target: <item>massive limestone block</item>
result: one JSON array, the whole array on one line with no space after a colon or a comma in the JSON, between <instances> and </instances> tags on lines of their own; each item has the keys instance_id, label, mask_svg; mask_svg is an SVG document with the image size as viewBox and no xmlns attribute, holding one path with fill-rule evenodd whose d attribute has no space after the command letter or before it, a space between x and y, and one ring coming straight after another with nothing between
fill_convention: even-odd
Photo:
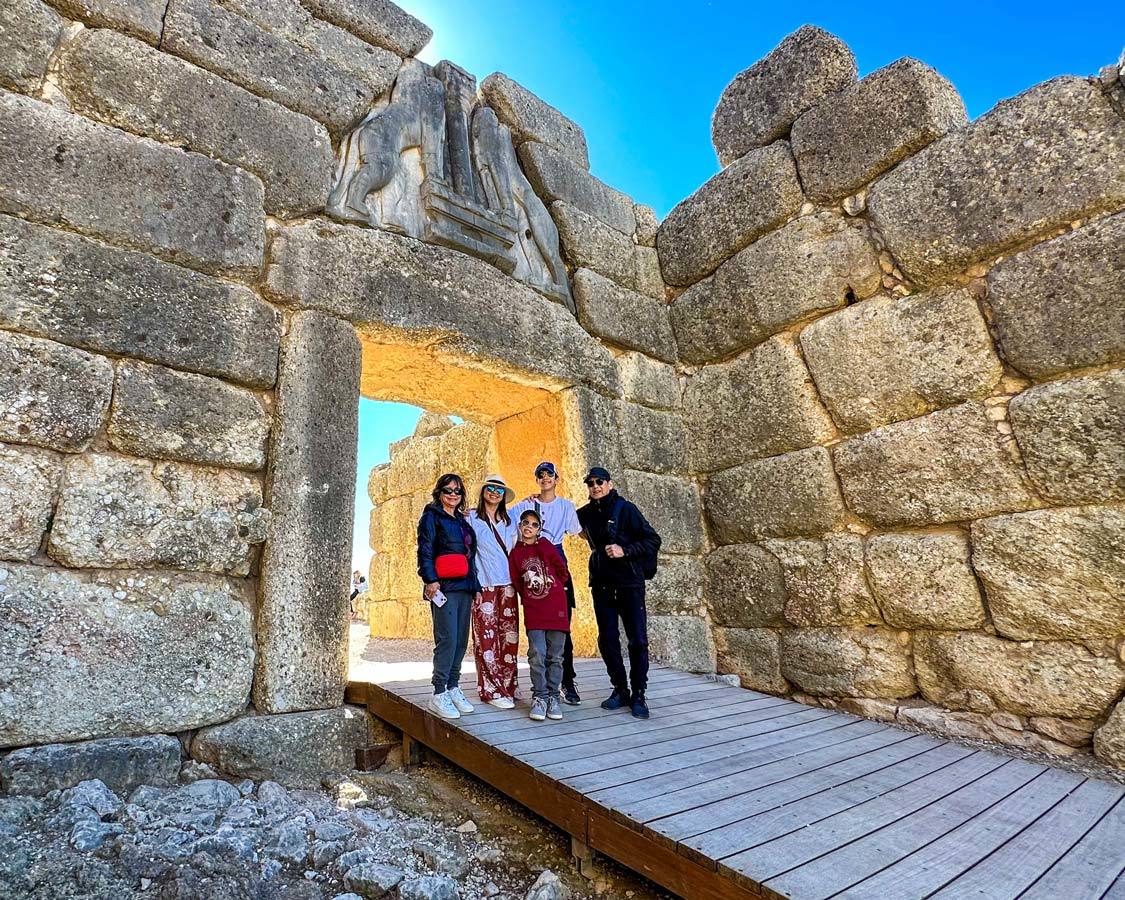
<instances>
[{"instance_id":1,"label":"massive limestone block","mask_svg":"<svg viewBox=\"0 0 1125 900\"><path fill-rule=\"evenodd\" d=\"M970 402L916 419L880 427L860 437L843 442L834 449L834 460L848 505L861 516L881 525L930 525L1031 508L1038 503L1028 487L1025 476L982 405Z\"/></svg>"},{"instance_id":2,"label":"massive limestone block","mask_svg":"<svg viewBox=\"0 0 1125 900\"><path fill-rule=\"evenodd\" d=\"M884 618L891 625L902 628L965 629L981 628L985 623L986 617L978 585L969 561L969 543L963 534L956 532L936 534L886 534L873 536L867 541L866 562L872 588Z\"/></svg>"},{"instance_id":3,"label":"massive limestone block","mask_svg":"<svg viewBox=\"0 0 1125 900\"><path fill-rule=\"evenodd\" d=\"M112 393L113 369L110 360L50 341L8 332L0 333L0 440L74 452L85 448L104 422Z\"/></svg>"},{"instance_id":4,"label":"massive limestone block","mask_svg":"<svg viewBox=\"0 0 1125 900\"><path fill-rule=\"evenodd\" d=\"M1019 639L1072 639L1115 638L1125 633L1125 506L1090 506L1036 511L980 520L972 524L972 563L985 588L993 621L1000 634Z\"/></svg>"},{"instance_id":5,"label":"massive limestone block","mask_svg":"<svg viewBox=\"0 0 1125 900\"><path fill-rule=\"evenodd\" d=\"M404 57L415 56L432 38L432 29L388 0L301 0L302 4L317 16L351 32L371 43L388 49Z\"/></svg>"},{"instance_id":6,"label":"massive limestone block","mask_svg":"<svg viewBox=\"0 0 1125 900\"><path fill-rule=\"evenodd\" d=\"M265 208L277 216L293 216L322 208L328 195L334 164L331 140L322 126L271 101L256 96L197 67L123 35L107 30L83 31L66 47L60 62L59 81L74 111L117 127L167 143L186 146L254 173L265 183Z\"/></svg>"},{"instance_id":7,"label":"massive limestone block","mask_svg":"<svg viewBox=\"0 0 1125 900\"><path fill-rule=\"evenodd\" d=\"M989 712L997 708L1020 715L1097 718L1103 715L1125 686L1125 669L1114 658L1097 656L1078 644L1053 641L1019 643L977 632L963 631L955 632L920 632L915 635L914 656L919 686L926 699L950 708Z\"/></svg>"},{"instance_id":8,"label":"massive limestone block","mask_svg":"<svg viewBox=\"0 0 1125 900\"><path fill-rule=\"evenodd\" d=\"M590 269L626 288L636 290L638 286L636 259L636 247L628 236L565 201L556 201L550 205L550 212L559 230L560 248L565 258L573 267Z\"/></svg>"},{"instance_id":9,"label":"massive limestone block","mask_svg":"<svg viewBox=\"0 0 1125 900\"><path fill-rule=\"evenodd\" d=\"M583 497L586 492L582 479L591 466L605 467L620 481L624 473L620 456L615 404L609 398L583 387L576 387L561 392L558 396L564 429L564 443L561 475L571 497Z\"/></svg>"},{"instance_id":10,"label":"massive limestone block","mask_svg":"<svg viewBox=\"0 0 1125 900\"><path fill-rule=\"evenodd\" d=\"M786 596L784 614L787 622L799 626L819 626L881 624L880 613L865 576L863 539L850 534L831 534L820 540L767 540L761 545L779 561L784 580Z\"/></svg>"},{"instance_id":11,"label":"massive limestone block","mask_svg":"<svg viewBox=\"0 0 1125 900\"><path fill-rule=\"evenodd\" d=\"M28 565L0 566L0 644L6 648L0 662L0 746L8 747L118 735L181 731L229 719L238 714L248 702L254 657L251 604L246 581L213 576L154 572L78 572Z\"/></svg>"},{"instance_id":12,"label":"massive limestone block","mask_svg":"<svg viewBox=\"0 0 1125 900\"><path fill-rule=\"evenodd\" d=\"M713 629L716 648L716 671L721 674L736 674L743 688L777 694L784 694L789 691L790 685L781 674L780 663L780 635L777 631L761 628L732 628L721 627Z\"/></svg>"},{"instance_id":13,"label":"massive limestone block","mask_svg":"<svg viewBox=\"0 0 1125 900\"><path fill-rule=\"evenodd\" d=\"M661 550L668 553L681 554L699 553L704 541L699 494L694 484L677 476L654 474L627 469L623 471L624 484L622 492L626 498L636 504L643 515L660 534L662 539Z\"/></svg>"},{"instance_id":14,"label":"massive limestone block","mask_svg":"<svg viewBox=\"0 0 1125 900\"><path fill-rule=\"evenodd\" d=\"M68 17L95 27L111 28L141 38L154 45L159 42L163 26L163 18L167 5L167 0L48 0L51 4Z\"/></svg>"},{"instance_id":15,"label":"massive limestone block","mask_svg":"<svg viewBox=\"0 0 1125 900\"><path fill-rule=\"evenodd\" d=\"M581 268L574 273L571 284L577 308L578 320L588 332L620 346L639 351L673 364L677 358L676 344L669 318L668 308L663 302L621 286L589 269Z\"/></svg>"},{"instance_id":16,"label":"massive limestone block","mask_svg":"<svg viewBox=\"0 0 1125 900\"><path fill-rule=\"evenodd\" d=\"M656 240L659 224L655 211L651 207L637 203L634 207L636 222L634 238L638 245L652 248L656 247Z\"/></svg>"},{"instance_id":17,"label":"massive limestone block","mask_svg":"<svg viewBox=\"0 0 1125 900\"><path fill-rule=\"evenodd\" d=\"M1125 700L1118 703L1104 724L1095 732L1093 740L1095 754L1102 761L1119 768L1125 769Z\"/></svg>"},{"instance_id":18,"label":"massive limestone block","mask_svg":"<svg viewBox=\"0 0 1125 900\"><path fill-rule=\"evenodd\" d=\"M712 623L716 625L742 629L781 626L785 624L784 609L786 598L785 583L780 563L775 555L756 544L738 544L717 548L705 558L706 578L705 593Z\"/></svg>"},{"instance_id":19,"label":"massive limestone block","mask_svg":"<svg viewBox=\"0 0 1125 900\"><path fill-rule=\"evenodd\" d=\"M87 780L96 778L117 794L127 794L142 785L171 786L177 784L181 762L181 745L177 738L163 733L139 737L104 738L96 740L22 748L11 752L0 761L0 782L8 794L42 796L54 790L64 790Z\"/></svg>"},{"instance_id":20,"label":"massive limestone block","mask_svg":"<svg viewBox=\"0 0 1125 900\"><path fill-rule=\"evenodd\" d=\"M661 663L690 672L705 673L715 673L715 643L708 624L704 619L692 616L649 615L647 620L648 646L650 657L653 663Z\"/></svg>"},{"instance_id":21,"label":"massive limestone block","mask_svg":"<svg viewBox=\"0 0 1125 900\"><path fill-rule=\"evenodd\" d=\"M627 468L659 473L686 472L688 468L686 443L683 418L679 412L660 411L619 400L616 405L619 430L619 445L622 462Z\"/></svg>"},{"instance_id":22,"label":"massive limestone block","mask_svg":"<svg viewBox=\"0 0 1125 900\"><path fill-rule=\"evenodd\" d=\"M1125 241L1125 213L1102 219L1001 261L988 274L988 299L1003 356L1016 368L1038 380L1076 368L1125 361L1125 254L1120 253Z\"/></svg>"},{"instance_id":23,"label":"massive limestone block","mask_svg":"<svg viewBox=\"0 0 1125 900\"><path fill-rule=\"evenodd\" d=\"M751 461L711 476L706 495L706 508L716 543L725 544L755 541L765 537L818 536L842 523L845 510L828 451L820 446L768 458Z\"/></svg>"},{"instance_id":24,"label":"massive limestone block","mask_svg":"<svg viewBox=\"0 0 1125 900\"><path fill-rule=\"evenodd\" d=\"M389 331L398 342L406 338L427 346L442 337L442 347L464 365L469 362L489 372L526 380L529 373L571 384L584 383L611 393L616 391L616 371L610 352L584 331L565 308L508 277L489 264L458 252L378 230L322 224L303 224L279 230L272 239L266 287L280 301L306 308L316 308L349 320L370 332Z\"/></svg>"},{"instance_id":25,"label":"massive limestone block","mask_svg":"<svg viewBox=\"0 0 1125 900\"><path fill-rule=\"evenodd\" d=\"M561 199L629 236L635 232L637 224L633 201L625 194L605 184L563 153L536 141L528 141L519 146L518 155L525 174L539 196L547 203Z\"/></svg>"},{"instance_id":26,"label":"massive limestone block","mask_svg":"<svg viewBox=\"0 0 1125 900\"><path fill-rule=\"evenodd\" d=\"M57 498L63 467L61 457L47 451L0 444L0 559L15 560L28 560L38 552L43 536L48 528Z\"/></svg>"},{"instance_id":27,"label":"massive limestone block","mask_svg":"<svg viewBox=\"0 0 1125 900\"><path fill-rule=\"evenodd\" d=\"M687 380L684 396L685 424L688 432L690 457L695 471L708 472L726 468L754 457L773 456L826 441L834 435L832 421L821 402L792 336L785 334L774 337L734 360L702 368Z\"/></svg>"},{"instance_id":28,"label":"massive limestone block","mask_svg":"<svg viewBox=\"0 0 1125 900\"><path fill-rule=\"evenodd\" d=\"M872 189L868 202L869 213L901 267L917 281L929 285L1029 239L1080 218L1117 209L1125 203L1125 120L1117 114L1098 86L1078 77L1061 77L1035 87L1013 99L1001 102L992 111L930 145L880 180Z\"/></svg>"},{"instance_id":29,"label":"massive limestone block","mask_svg":"<svg viewBox=\"0 0 1125 900\"><path fill-rule=\"evenodd\" d=\"M793 125L791 139L794 155L805 192L814 200L829 202L853 193L891 167L968 120L964 104L955 88L932 68L916 60L905 57L828 96L803 115Z\"/></svg>"},{"instance_id":30,"label":"massive limestone block","mask_svg":"<svg viewBox=\"0 0 1125 900\"><path fill-rule=\"evenodd\" d=\"M358 707L341 706L336 708L275 715L246 715L234 720L200 730L192 740L190 752L193 759L209 764L218 771L233 778L270 779L288 786L319 788L321 776L347 772L355 768L355 751L371 744L366 710Z\"/></svg>"},{"instance_id":31,"label":"massive limestone block","mask_svg":"<svg viewBox=\"0 0 1125 900\"><path fill-rule=\"evenodd\" d=\"M341 133L357 122L367 112L375 94L369 86L342 67L326 61L293 42L262 29L248 20L208 0L171 0L165 20L161 47L250 91L323 123L334 133Z\"/></svg>"},{"instance_id":32,"label":"massive limestone block","mask_svg":"<svg viewBox=\"0 0 1125 900\"><path fill-rule=\"evenodd\" d=\"M501 73L492 73L481 82L480 93L484 100L496 113L500 121L509 127L515 142L536 141L552 147L583 168L589 169L588 151L584 133L581 127L522 86Z\"/></svg>"},{"instance_id":33,"label":"massive limestone block","mask_svg":"<svg viewBox=\"0 0 1125 900\"><path fill-rule=\"evenodd\" d=\"M243 473L104 454L90 454L68 458L48 547L51 557L63 565L79 568L169 568L241 575L249 574L255 544L264 541L269 523L269 511L262 508L262 485Z\"/></svg>"},{"instance_id":34,"label":"massive limestone block","mask_svg":"<svg viewBox=\"0 0 1125 900\"><path fill-rule=\"evenodd\" d=\"M1105 374L1052 382L1026 390L1011 401L1009 411L1013 429L1031 479L1041 494L1056 503L1077 503L1125 499L1125 371L1119 370Z\"/></svg>"},{"instance_id":35,"label":"massive limestone block","mask_svg":"<svg viewBox=\"0 0 1125 900\"><path fill-rule=\"evenodd\" d=\"M402 495L434 484L441 473L447 470L441 457L441 436L409 440L393 451L388 477L388 488L392 495Z\"/></svg>"},{"instance_id":36,"label":"massive limestone block","mask_svg":"<svg viewBox=\"0 0 1125 900\"><path fill-rule=\"evenodd\" d=\"M882 278L878 258L862 221L827 212L800 218L766 235L722 264L710 279L695 284L676 299L670 309L681 358L692 363L705 363L758 342L778 330L828 310L841 308L852 300L868 298L879 289Z\"/></svg>"},{"instance_id":37,"label":"massive limestone block","mask_svg":"<svg viewBox=\"0 0 1125 900\"><path fill-rule=\"evenodd\" d=\"M681 396L679 380L673 367L637 352L623 354L615 359L623 399L660 409L674 409L681 407Z\"/></svg>"},{"instance_id":38,"label":"massive limestone block","mask_svg":"<svg viewBox=\"0 0 1125 900\"><path fill-rule=\"evenodd\" d=\"M888 422L917 417L935 409L987 396L1002 376L1002 366L993 349L988 330L972 295L965 289L895 298L880 296L824 317L805 328L800 335L801 348L820 393L840 428L849 433L858 433Z\"/></svg>"},{"instance_id":39,"label":"massive limestone block","mask_svg":"<svg viewBox=\"0 0 1125 900\"><path fill-rule=\"evenodd\" d=\"M652 615L700 615L702 611L704 578L703 563L696 557L660 555L656 577L646 584L646 607Z\"/></svg>"},{"instance_id":40,"label":"massive limestone block","mask_svg":"<svg viewBox=\"0 0 1125 900\"><path fill-rule=\"evenodd\" d=\"M62 31L63 23L58 14L38 0L9 0L0 9L0 87L28 93L37 93L47 69L48 63Z\"/></svg>"},{"instance_id":41,"label":"massive limestone block","mask_svg":"<svg viewBox=\"0 0 1125 900\"><path fill-rule=\"evenodd\" d=\"M342 702L347 670L347 612L357 446L360 346L351 325L312 310L294 314L282 350L268 488L274 520L262 558L257 627L259 654L254 686L254 703L259 711L277 713L338 706Z\"/></svg>"},{"instance_id":42,"label":"massive limestone block","mask_svg":"<svg viewBox=\"0 0 1125 900\"><path fill-rule=\"evenodd\" d=\"M726 166L750 150L785 136L793 122L803 113L827 95L840 90L855 82L857 74L856 62L850 49L836 37L814 26L805 25L785 38L771 53L738 75L723 91L712 119L712 140L722 165Z\"/></svg>"},{"instance_id":43,"label":"massive limestone block","mask_svg":"<svg viewBox=\"0 0 1125 900\"><path fill-rule=\"evenodd\" d=\"M671 285L687 286L710 274L725 260L760 236L782 224L799 210L804 198L788 144L780 141L748 154L713 177L673 209L664 220L658 231L657 246L664 280Z\"/></svg>"},{"instance_id":44,"label":"massive limestone block","mask_svg":"<svg viewBox=\"0 0 1125 900\"><path fill-rule=\"evenodd\" d=\"M60 223L82 233L153 252L205 271L256 272L261 264L264 245L263 187L257 178L227 164L125 134L32 99L10 94L0 95L0 143L7 149L0 156L0 212L12 213L43 222Z\"/></svg>"},{"instance_id":45,"label":"massive limestone block","mask_svg":"<svg viewBox=\"0 0 1125 900\"><path fill-rule=\"evenodd\" d=\"M0 215L0 325L91 350L130 356L260 387L270 387L275 379L281 327L281 313L246 288L162 262L145 254L115 249L59 230Z\"/></svg>"},{"instance_id":46,"label":"massive limestone block","mask_svg":"<svg viewBox=\"0 0 1125 900\"><path fill-rule=\"evenodd\" d=\"M842 697L898 698L911 696L917 689L909 649L908 635L885 628L861 628L800 628L783 630L781 641L781 674L808 693L821 696Z\"/></svg>"},{"instance_id":47,"label":"massive limestone block","mask_svg":"<svg viewBox=\"0 0 1125 900\"><path fill-rule=\"evenodd\" d=\"M270 417L256 396L251 392L205 376L183 373L137 361L125 360L118 366L114 399L108 426L108 437L112 446L125 453L252 470L264 468Z\"/></svg>"}]
</instances>

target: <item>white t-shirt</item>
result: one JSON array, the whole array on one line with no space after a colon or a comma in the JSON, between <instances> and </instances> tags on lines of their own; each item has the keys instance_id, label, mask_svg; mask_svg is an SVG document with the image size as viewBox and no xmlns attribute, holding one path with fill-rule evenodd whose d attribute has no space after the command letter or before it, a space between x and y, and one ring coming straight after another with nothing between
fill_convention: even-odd
<instances>
[{"instance_id":1,"label":"white t-shirt","mask_svg":"<svg viewBox=\"0 0 1125 900\"><path fill-rule=\"evenodd\" d=\"M542 536L558 547L562 544L564 534L578 535L583 529L578 519L575 505L570 500L556 496L555 500L548 502L524 500L519 502L509 509L514 525L517 525L521 514L528 509L535 509L538 502L540 514L542 518Z\"/></svg>"},{"instance_id":2,"label":"white t-shirt","mask_svg":"<svg viewBox=\"0 0 1125 900\"><path fill-rule=\"evenodd\" d=\"M475 509L469 512L468 520L475 534L478 548L476 560L478 578L482 588L497 587L511 584L507 555L501 548L487 521L479 517ZM518 517L513 516L510 525L504 523L502 519L493 524L504 542L506 549L511 550L517 538Z\"/></svg>"}]
</instances>

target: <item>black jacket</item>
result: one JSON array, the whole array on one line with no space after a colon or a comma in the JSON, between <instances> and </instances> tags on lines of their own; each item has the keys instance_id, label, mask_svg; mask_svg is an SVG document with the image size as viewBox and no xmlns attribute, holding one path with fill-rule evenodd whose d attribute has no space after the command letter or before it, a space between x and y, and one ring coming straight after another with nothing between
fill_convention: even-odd
<instances>
[{"instance_id":1,"label":"black jacket","mask_svg":"<svg viewBox=\"0 0 1125 900\"><path fill-rule=\"evenodd\" d=\"M440 581L442 592L457 591L467 591L474 594L481 590L476 569L477 546L474 532L464 516L453 517L437 504L431 503L424 508L418 524L417 543L418 573L425 584ZM438 579L435 569L435 560L438 556L450 553L466 554L469 558L469 576L455 579Z\"/></svg>"},{"instance_id":2,"label":"black jacket","mask_svg":"<svg viewBox=\"0 0 1125 900\"><path fill-rule=\"evenodd\" d=\"M646 555L655 556L661 544L661 538L633 503L622 498L615 489L599 500L592 500L577 511L592 551L590 559L590 584L612 586L640 586L645 584L641 561ZM621 546L625 554L624 558L616 559L607 556L604 547L615 543ZM614 520L615 510L618 514Z\"/></svg>"}]
</instances>

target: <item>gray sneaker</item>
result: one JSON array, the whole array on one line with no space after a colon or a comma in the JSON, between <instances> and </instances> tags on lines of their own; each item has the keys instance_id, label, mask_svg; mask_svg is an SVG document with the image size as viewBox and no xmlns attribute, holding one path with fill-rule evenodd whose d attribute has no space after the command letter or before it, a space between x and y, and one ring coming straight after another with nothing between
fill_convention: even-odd
<instances>
[{"instance_id":1,"label":"gray sneaker","mask_svg":"<svg viewBox=\"0 0 1125 900\"><path fill-rule=\"evenodd\" d=\"M529 714L529 718L536 721L542 721L546 718L547 712L547 701L542 698L534 698L531 709Z\"/></svg>"},{"instance_id":2,"label":"gray sneaker","mask_svg":"<svg viewBox=\"0 0 1125 900\"><path fill-rule=\"evenodd\" d=\"M558 696L552 696L547 699L546 712L547 719L558 720L562 719L562 713L560 699Z\"/></svg>"}]
</instances>

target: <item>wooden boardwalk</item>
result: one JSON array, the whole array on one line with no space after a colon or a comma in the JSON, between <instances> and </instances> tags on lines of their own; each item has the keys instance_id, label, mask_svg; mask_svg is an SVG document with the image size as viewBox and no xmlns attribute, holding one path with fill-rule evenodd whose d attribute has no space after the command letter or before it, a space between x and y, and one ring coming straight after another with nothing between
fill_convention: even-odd
<instances>
[{"instance_id":1,"label":"wooden boardwalk","mask_svg":"<svg viewBox=\"0 0 1125 900\"><path fill-rule=\"evenodd\" d=\"M653 668L648 694L653 718L638 722L625 711L605 712L598 705L609 689L600 660L577 660L583 706L565 707L563 721L530 722L526 703L507 711L484 706L454 722L440 719L424 710L431 688L425 681L349 685L349 696L403 731L406 740L424 744L572 835L577 857L600 852L686 898L792 897L797 898L1040 898L1044 900L1125 900L1125 788L1110 783L720 683L667 668Z\"/></svg>"}]
</instances>

